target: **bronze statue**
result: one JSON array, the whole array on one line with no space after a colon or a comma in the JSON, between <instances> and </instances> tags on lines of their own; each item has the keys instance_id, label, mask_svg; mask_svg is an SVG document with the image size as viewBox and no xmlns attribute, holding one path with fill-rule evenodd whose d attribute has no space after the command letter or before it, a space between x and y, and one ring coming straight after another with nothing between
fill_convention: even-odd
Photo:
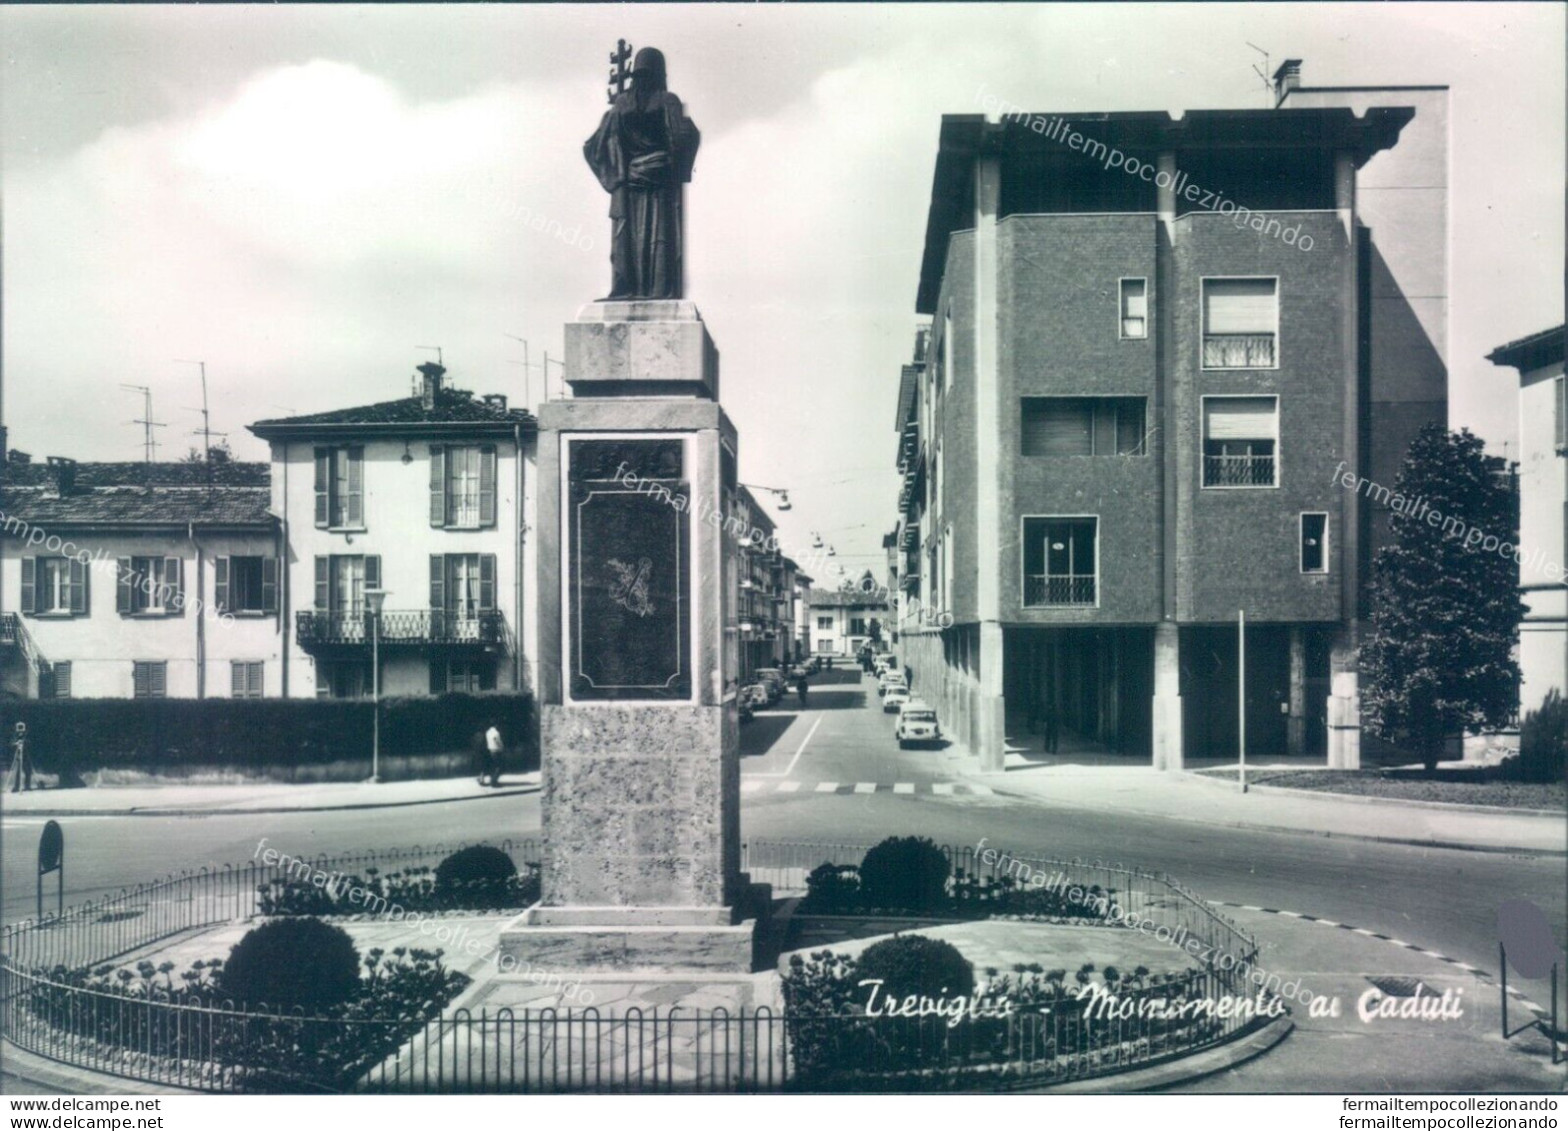
<instances>
[{"instance_id":1,"label":"bronze statue","mask_svg":"<svg viewBox=\"0 0 1568 1131\"><path fill-rule=\"evenodd\" d=\"M665 60L656 48L643 48L634 55L630 91L623 90L626 46L622 40L617 72L612 74L611 105L593 136L584 145L585 158L605 190L610 193L612 288L607 300L683 298L683 186L689 182L701 135L685 114L680 99L666 89Z\"/></svg>"}]
</instances>

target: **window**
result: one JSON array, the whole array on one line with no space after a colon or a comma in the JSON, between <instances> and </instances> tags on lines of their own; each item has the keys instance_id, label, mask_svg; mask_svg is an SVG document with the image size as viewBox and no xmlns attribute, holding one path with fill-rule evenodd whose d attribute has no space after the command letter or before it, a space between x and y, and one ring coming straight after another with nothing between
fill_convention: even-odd
<instances>
[{"instance_id":1,"label":"window","mask_svg":"<svg viewBox=\"0 0 1568 1131\"><path fill-rule=\"evenodd\" d=\"M433 445L430 450L430 524L435 527L470 528L493 526L496 520L496 449L492 446L443 447Z\"/></svg>"},{"instance_id":2,"label":"window","mask_svg":"<svg viewBox=\"0 0 1568 1131\"><path fill-rule=\"evenodd\" d=\"M830 616L819 616L817 619L817 629L824 631L831 631L833 627L833 618Z\"/></svg>"},{"instance_id":3,"label":"window","mask_svg":"<svg viewBox=\"0 0 1568 1131\"><path fill-rule=\"evenodd\" d=\"M364 590L380 588L381 572L379 555L321 555L314 558L314 607L317 613L327 615L331 623L322 630L324 636L349 643L368 640L365 613Z\"/></svg>"},{"instance_id":4,"label":"window","mask_svg":"<svg viewBox=\"0 0 1568 1131\"><path fill-rule=\"evenodd\" d=\"M1202 284L1202 363L1204 368L1273 368L1277 366L1276 342L1278 319L1277 280L1249 278L1245 279L1205 279Z\"/></svg>"},{"instance_id":5,"label":"window","mask_svg":"<svg viewBox=\"0 0 1568 1131\"><path fill-rule=\"evenodd\" d=\"M1565 377L1559 376L1554 380L1555 392L1555 444L1557 453L1561 455L1568 451L1568 395L1565 395Z\"/></svg>"},{"instance_id":6,"label":"window","mask_svg":"<svg viewBox=\"0 0 1568 1131\"><path fill-rule=\"evenodd\" d=\"M263 662L236 661L231 663L231 696L236 699L251 698L262 698L264 693L263 672Z\"/></svg>"},{"instance_id":7,"label":"window","mask_svg":"<svg viewBox=\"0 0 1568 1131\"><path fill-rule=\"evenodd\" d=\"M133 694L135 698L165 698L167 694L167 665L165 661L135 661L133 665Z\"/></svg>"},{"instance_id":8,"label":"window","mask_svg":"<svg viewBox=\"0 0 1568 1131\"><path fill-rule=\"evenodd\" d=\"M215 559L215 603L220 612L259 614L277 612L277 559L263 556L220 556Z\"/></svg>"},{"instance_id":9,"label":"window","mask_svg":"<svg viewBox=\"0 0 1568 1131\"><path fill-rule=\"evenodd\" d=\"M182 616L184 611L182 588L182 560L174 557L131 557L118 559L117 610L121 615L168 616Z\"/></svg>"},{"instance_id":10,"label":"window","mask_svg":"<svg viewBox=\"0 0 1568 1131\"><path fill-rule=\"evenodd\" d=\"M1097 518L1026 518L1023 523L1024 581L1023 603L1025 607L1093 606L1097 604Z\"/></svg>"},{"instance_id":11,"label":"window","mask_svg":"<svg viewBox=\"0 0 1568 1131\"><path fill-rule=\"evenodd\" d=\"M953 324L950 306L944 317L942 341L942 353L943 387L944 391L951 389L953 378L954 356L953 333Z\"/></svg>"},{"instance_id":12,"label":"window","mask_svg":"<svg viewBox=\"0 0 1568 1131\"><path fill-rule=\"evenodd\" d=\"M39 616L85 616L88 612L88 583L89 571L86 564L80 560L61 557L22 558L21 593L21 610L24 614Z\"/></svg>"},{"instance_id":13,"label":"window","mask_svg":"<svg viewBox=\"0 0 1568 1131\"><path fill-rule=\"evenodd\" d=\"M1302 573L1328 573L1327 538L1328 514L1319 512L1305 512L1300 515L1300 569Z\"/></svg>"},{"instance_id":14,"label":"window","mask_svg":"<svg viewBox=\"0 0 1568 1131\"><path fill-rule=\"evenodd\" d=\"M496 674L494 661L488 660L438 660L430 662L430 693L434 695L449 692L474 693L496 690Z\"/></svg>"},{"instance_id":15,"label":"window","mask_svg":"<svg viewBox=\"0 0 1568 1131\"><path fill-rule=\"evenodd\" d=\"M860 636L867 635L868 631L866 618L860 617L852 617L850 620L849 635L856 636Z\"/></svg>"},{"instance_id":16,"label":"window","mask_svg":"<svg viewBox=\"0 0 1568 1131\"><path fill-rule=\"evenodd\" d=\"M1145 416L1144 397L1073 398L1069 397L1028 397L1022 399L1021 453L1025 456L1059 457L1103 455L1144 455Z\"/></svg>"},{"instance_id":17,"label":"window","mask_svg":"<svg viewBox=\"0 0 1568 1131\"><path fill-rule=\"evenodd\" d=\"M1203 487L1277 487L1277 467L1278 401L1274 396L1258 397L1205 397L1203 403Z\"/></svg>"},{"instance_id":18,"label":"window","mask_svg":"<svg viewBox=\"0 0 1568 1131\"><path fill-rule=\"evenodd\" d=\"M71 697L71 682L72 666L70 661L57 661L52 664L41 667L38 676L38 698L43 699L67 699Z\"/></svg>"},{"instance_id":19,"label":"window","mask_svg":"<svg viewBox=\"0 0 1568 1131\"><path fill-rule=\"evenodd\" d=\"M496 556L491 554L439 554L429 556L430 606L437 624L432 626L436 637L451 635L464 639L477 639L480 634L480 613L495 610Z\"/></svg>"},{"instance_id":20,"label":"window","mask_svg":"<svg viewBox=\"0 0 1568 1131\"><path fill-rule=\"evenodd\" d=\"M1147 337L1147 280L1142 278L1125 278L1120 281L1120 336L1124 339L1142 339Z\"/></svg>"},{"instance_id":21,"label":"window","mask_svg":"<svg viewBox=\"0 0 1568 1131\"><path fill-rule=\"evenodd\" d=\"M371 676L369 664L357 662L321 662L317 664L316 691L318 698L355 699L367 697L371 692Z\"/></svg>"},{"instance_id":22,"label":"window","mask_svg":"<svg viewBox=\"0 0 1568 1131\"><path fill-rule=\"evenodd\" d=\"M364 527L363 504L363 447L315 448L315 527L357 529Z\"/></svg>"}]
</instances>

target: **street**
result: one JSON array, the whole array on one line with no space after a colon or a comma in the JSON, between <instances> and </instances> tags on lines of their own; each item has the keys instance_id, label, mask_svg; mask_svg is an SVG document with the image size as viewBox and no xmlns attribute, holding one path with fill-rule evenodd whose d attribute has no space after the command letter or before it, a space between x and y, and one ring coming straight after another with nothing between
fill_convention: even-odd
<instances>
[{"instance_id":1,"label":"street","mask_svg":"<svg viewBox=\"0 0 1568 1131\"><path fill-rule=\"evenodd\" d=\"M1504 898L1531 898L1557 923L1565 916L1561 858L1426 848L1201 825L1045 803L959 781L940 750L899 751L869 676L841 668L815 676L803 711L792 695L742 727L742 837L870 844L892 834L917 834L957 846L977 842L1027 855L1097 859L1169 873L1207 899L1324 919L1374 932L1494 973L1497 967L1496 908ZM539 798L533 795L383 809L178 817L65 817L68 905L181 868L248 860L262 837L281 852L299 855L538 836ZM1227 909L1223 911L1259 938L1268 969L1329 971L1321 927L1281 914ZM12 922L32 912L34 855L43 817L3 821L4 918ZM1423 974L1422 960L1402 948L1379 942L1364 957L1368 972ZM1520 988L1545 1004L1547 988L1520 982ZM1481 997L1486 991L1452 968Z\"/></svg>"}]
</instances>

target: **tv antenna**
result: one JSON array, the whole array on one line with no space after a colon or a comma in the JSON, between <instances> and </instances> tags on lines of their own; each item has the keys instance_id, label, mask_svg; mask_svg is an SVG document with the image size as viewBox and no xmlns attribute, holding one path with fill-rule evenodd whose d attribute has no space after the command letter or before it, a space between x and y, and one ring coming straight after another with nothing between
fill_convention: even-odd
<instances>
[{"instance_id":1,"label":"tv antenna","mask_svg":"<svg viewBox=\"0 0 1568 1131\"><path fill-rule=\"evenodd\" d=\"M1270 55L1268 51L1248 41L1243 42L1263 57L1263 63L1261 69L1256 63L1252 65L1252 69L1260 78L1265 91L1266 106L1272 109L1274 100L1274 89L1269 70L1270 62Z\"/></svg>"},{"instance_id":2,"label":"tv antenna","mask_svg":"<svg viewBox=\"0 0 1568 1131\"><path fill-rule=\"evenodd\" d=\"M122 383L121 388L142 393L144 402L143 417L129 422L142 424L144 428L144 461L149 464L153 462L157 443L154 438L153 428L166 427L165 423L153 420L151 387Z\"/></svg>"},{"instance_id":3,"label":"tv antenna","mask_svg":"<svg viewBox=\"0 0 1568 1131\"><path fill-rule=\"evenodd\" d=\"M214 433L210 428L210 418L205 367L205 362L186 359L173 359L174 363L195 364L200 368L202 395L202 405L200 409L188 409L188 411L200 411L203 421L201 429L193 431L191 435L201 435L204 441L203 454L204 459L210 466L210 438L215 435L227 439L227 433Z\"/></svg>"}]
</instances>

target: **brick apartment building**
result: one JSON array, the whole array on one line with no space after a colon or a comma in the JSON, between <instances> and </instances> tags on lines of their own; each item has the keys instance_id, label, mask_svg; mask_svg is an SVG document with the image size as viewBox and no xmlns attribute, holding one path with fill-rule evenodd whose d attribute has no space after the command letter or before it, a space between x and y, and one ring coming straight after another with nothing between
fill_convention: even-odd
<instances>
[{"instance_id":1,"label":"brick apartment building","mask_svg":"<svg viewBox=\"0 0 1568 1131\"><path fill-rule=\"evenodd\" d=\"M900 648L922 694L985 765L1000 767L1007 746L1024 746L1040 711L1053 711L1068 745L1178 769L1187 757L1236 756L1238 610L1246 613L1248 752L1327 756L1330 766L1359 765L1360 739L1355 653L1372 555L1387 526L1367 499L1336 484L1337 466L1391 485L1413 434L1427 421L1446 421L1447 119L1444 88L1305 89L1294 59L1278 71L1276 109L1133 113L946 115L941 125L916 310L931 319L901 377L898 405Z\"/></svg>"}]
</instances>

